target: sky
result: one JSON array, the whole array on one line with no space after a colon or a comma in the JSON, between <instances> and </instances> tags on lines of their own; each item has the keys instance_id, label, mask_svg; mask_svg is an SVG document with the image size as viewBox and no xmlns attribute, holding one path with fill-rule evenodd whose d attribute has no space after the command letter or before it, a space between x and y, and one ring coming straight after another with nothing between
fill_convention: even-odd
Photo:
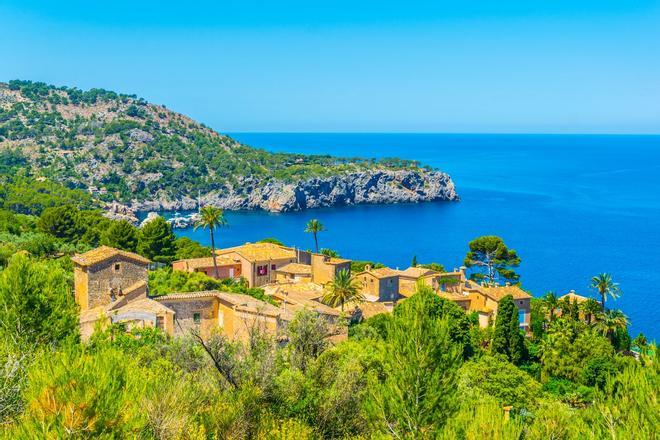
<instances>
[{"instance_id":1,"label":"sky","mask_svg":"<svg viewBox=\"0 0 660 440\"><path fill-rule=\"evenodd\" d=\"M259 1L73 0L68 1L0 0L0 81L26 79L86 89L96 87L135 94L199 120L221 132L262 131L321 132L586 133L660 133L660 0L600 0L398 1Z\"/></svg>"}]
</instances>

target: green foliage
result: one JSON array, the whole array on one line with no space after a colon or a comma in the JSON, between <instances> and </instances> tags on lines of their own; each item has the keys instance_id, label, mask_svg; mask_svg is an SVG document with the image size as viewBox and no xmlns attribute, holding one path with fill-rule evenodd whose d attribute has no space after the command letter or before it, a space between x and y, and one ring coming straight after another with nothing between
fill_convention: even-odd
<instances>
[{"instance_id":1,"label":"green foliage","mask_svg":"<svg viewBox=\"0 0 660 440\"><path fill-rule=\"evenodd\" d=\"M511 295L507 295L499 301L492 346L493 353L499 353L504 355L514 364L519 365L527 360L528 354L525 345L523 336L519 327L519 322L518 311Z\"/></svg>"},{"instance_id":2,"label":"green foliage","mask_svg":"<svg viewBox=\"0 0 660 440\"><path fill-rule=\"evenodd\" d=\"M62 206L47 208L43 211L37 223L39 228L44 232L61 239L72 241L78 238L81 232L79 225L78 210L74 207L70 205L64 205Z\"/></svg>"},{"instance_id":3,"label":"green foliage","mask_svg":"<svg viewBox=\"0 0 660 440\"><path fill-rule=\"evenodd\" d=\"M199 242L191 240L187 237L178 237L175 242L176 251L175 258L177 260L194 258L211 257L211 249L205 246L202 246Z\"/></svg>"},{"instance_id":4,"label":"green foliage","mask_svg":"<svg viewBox=\"0 0 660 440\"><path fill-rule=\"evenodd\" d=\"M21 177L16 177L7 180L3 183L0 179L0 198L3 208L17 213L24 214L39 215L47 208L69 205L75 206L81 209L88 209L93 207L94 203L88 194L80 190L70 189L47 180L39 180Z\"/></svg>"},{"instance_id":5,"label":"green foliage","mask_svg":"<svg viewBox=\"0 0 660 440\"><path fill-rule=\"evenodd\" d=\"M315 359L327 348L328 344L326 337L330 335L330 331L327 321L320 317L316 313L309 311L301 311L296 314L287 327L287 335L289 343L290 363L305 373L309 364Z\"/></svg>"},{"instance_id":6,"label":"green foliage","mask_svg":"<svg viewBox=\"0 0 660 440\"><path fill-rule=\"evenodd\" d=\"M140 230L137 248L138 253L153 261L163 263L170 263L174 261L176 252L175 239L171 226L163 217L158 217L146 223Z\"/></svg>"},{"instance_id":7,"label":"green foliage","mask_svg":"<svg viewBox=\"0 0 660 440\"><path fill-rule=\"evenodd\" d=\"M367 265L369 265L374 269L385 267L383 264L375 262L369 261L352 260L351 263L351 273L355 274L364 271Z\"/></svg>"},{"instance_id":8,"label":"green foliage","mask_svg":"<svg viewBox=\"0 0 660 440\"><path fill-rule=\"evenodd\" d=\"M450 326L447 320L436 317L433 310L437 308L437 303L431 299L436 296L422 292L412 296L419 298L415 301L405 301L406 307L400 308L388 325L388 337L383 346L383 373L381 377L371 376L370 396L367 402L367 408L374 426L380 432L402 438L430 438L440 431L448 419L452 417L458 406L457 391L457 371L461 361L461 347L452 342L450 334Z\"/></svg>"},{"instance_id":9,"label":"green foliage","mask_svg":"<svg viewBox=\"0 0 660 440\"><path fill-rule=\"evenodd\" d=\"M439 272L445 272L445 266L439 263L432 262L430 263L416 265L419 267L432 270Z\"/></svg>"},{"instance_id":10,"label":"green foliage","mask_svg":"<svg viewBox=\"0 0 660 440\"><path fill-rule=\"evenodd\" d=\"M101 244L128 251L133 252L137 251L138 239L138 229L129 222L125 220L112 222L101 238Z\"/></svg>"},{"instance_id":11,"label":"green foliage","mask_svg":"<svg viewBox=\"0 0 660 440\"><path fill-rule=\"evenodd\" d=\"M464 263L468 268L475 267L479 268L480 272L473 273L472 278L478 281L484 280L489 283L494 283L498 275L506 281L515 282L519 281L519 275L512 269L520 265L520 259L515 250L509 249L501 238L496 236L483 236L473 240L469 244L469 251L466 256Z\"/></svg>"},{"instance_id":12,"label":"green foliage","mask_svg":"<svg viewBox=\"0 0 660 440\"><path fill-rule=\"evenodd\" d=\"M340 305L343 312L345 302L359 302L364 301L364 297L361 293L361 282L352 276L349 271L344 269L339 272L332 281L325 286L325 292L323 298L323 302L333 307Z\"/></svg>"},{"instance_id":13,"label":"green foliage","mask_svg":"<svg viewBox=\"0 0 660 440\"><path fill-rule=\"evenodd\" d=\"M312 234L314 239L316 251L319 254L318 234L326 230L324 226L318 219L312 219L307 222L305 229L305 232Z\"/></svg>"},{"instance_id":14,"label":"green foliage","mask_svg":"<svg viewBox=\"0 0 660 440\"><path fill-rule=\"evenodd\" d=\"M0 272L0 334L4 337L10 337L38 344L52 344L77 339L78 325L77 308L73 298L70 275L60 268L57 263L36 261L18 253L11 259L7 267Z\"/></svg>"},{"instance_id":15,"label":"green foliage","mask_svg":"<svg viewBox=\"0 0 660 440\"><path fill-rule=\"evenodd\" d=\"M258 243L268 243L284 246L284 243L278 239L276 238L268 237L270 238L265 238L261 240L258 241Z\"/></svg>"},{"instance_id":16,"label":"green foliage","mask_svg":"<svg viewBox=\"0 0 660 440\"><path fill-rule=\"evenodd\" d=\"M541 387L541 385L526 373L513 365L504 357L487 355L466 363L461 367L461 386L471 389L475 389L482 393L489 395L497 399L502 406L512 406L517 410L525 409L532 410L536 406Z\"/></svg>"}]
</instances>

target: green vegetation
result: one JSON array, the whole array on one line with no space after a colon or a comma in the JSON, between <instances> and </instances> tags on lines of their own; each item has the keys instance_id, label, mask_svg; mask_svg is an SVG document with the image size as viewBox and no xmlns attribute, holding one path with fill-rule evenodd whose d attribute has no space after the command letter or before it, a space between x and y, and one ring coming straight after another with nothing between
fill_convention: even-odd
<instances>
[{"instance_id":1,"label":"green vegetation","mask_svg":"<svg viewBox=\"0 0 660 440\"><path fill-rule=\"evenodd\" d=\"M316 253L319 253L318 233L325 231L324 225L317 219L310 219L306 225L305 232L313 235L315 246Z\"/></svg>"},{"instance_id":2,"label":"green vegetation","mask_svg":"<svg viewBox=\"0 0 660 440\"><path fill-rule=\"evenodd\" d=\"M361 287L361 282L354 278L349 271L344 269L340 271L335 278L326 287L326 291L323 298L324 302L332 307L341 306L342 313L344 310L344 306L346 302L364 301L364 296L360 293Z\"/></svg>"},{"instance_id":3,"label":"green vegetation","mask_svg":"<svg viewBox=\"0 0 660 440\"><path fill-rule=\"evenodd\" d=\"M417 162L392 159L339 158L326 155L305 155L269 152L243 145L179 114L129 95L98 89L84 91L74 88L52 86L37 82L13 80L6 84L0 83L0 174L45 178L72 188L96 188L95 197L105 201L153 200L159 198L174 200L187 196L240 187L245 177L251 180L249 187L275 180L294 182L315 177L326 177L345 173L375 169L421 169ZM39 190L27 192L14 191L8 202L34 211L18 211L38 215L45 206L38 200ZM62 194L62 198L71 198L71 194ZM107 116L102 119L97 116L101 112Z\"/></svg>"},{"instance_id":4,"label":"green vegetation","mask_svg":"<svg viewBox=\"0 0 660 440\"><path fill-rule=\"evenodd\" d=\"M469 243L469 251L466 256L464 263L468 268L476 267L479 271L472 274L470 277L476 281L484 281L490 284L495 283L497 275L505 281L516 283L519 279L519 275L512 269L520 265L520 259L515 251L508 248L500 237L494 236L482 236L474 240Z\"/></svg>"},{"instance_id":5,"label":"green vegetation","mask_svg":"<svg viewBox=\"0 0 660 440\"><path fill-rule=\"evenodd\" d=\"M227 225L227 221L225 217L222 209L209 205L200 209L200 220L194 225L195 229L199 227L208 228L210 233L211 243L211 250L215 274L215 278L220 278L216 259L214 229Z\"/></svg>"}]
</instances>

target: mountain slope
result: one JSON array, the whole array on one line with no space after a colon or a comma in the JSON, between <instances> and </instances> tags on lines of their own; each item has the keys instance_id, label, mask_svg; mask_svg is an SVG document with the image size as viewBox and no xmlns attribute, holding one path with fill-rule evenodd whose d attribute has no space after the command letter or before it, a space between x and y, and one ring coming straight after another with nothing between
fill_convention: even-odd
<instances>
[{"instance_id":1,"label":"mountain slope","mask_svg":"<svg viewBox=\"0 0 660 440\"><path fill-rule=\"evenodd\" d=\"M70 187L85 189L104 202L117 201L141 210L194 208L199 193L202 200L230 209L261 209L283 211L357 203L386 203L458 199L449 175L420 166L414 162L395 159L381 160L275 153L246 146L187 117L130 95L119 94L100 89L86 91L25 81L0 82L0 148L5 159L24 164L27 174L60 182Z\"/></svg>"}]
</instances>

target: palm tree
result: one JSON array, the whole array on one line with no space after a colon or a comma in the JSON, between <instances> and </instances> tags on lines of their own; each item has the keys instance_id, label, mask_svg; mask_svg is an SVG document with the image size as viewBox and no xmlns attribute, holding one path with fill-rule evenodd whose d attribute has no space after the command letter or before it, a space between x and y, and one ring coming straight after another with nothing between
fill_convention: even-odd
<instances>
[{"instance_id":1,"label":"palm tree","mask_svg":"<svg viewBox=\"0 0 660 440\"><path fill-rule=\"evenodd\" d=\"M543 303L545 307L549 313L549 321L554 321L554 314L555 310L559 307L559 300L554 292L550 291L545 294L543 298Z\"/></svg>"},{"instance_id":2,"label":"palm tree","mask_svg":"<svg viewBox=\"0 0 660 440\"><path fill-rule=\"evenodd\" d=\"M621 293L617 283L614 282L611 275L607 273L602 273L595 276L591 279L591 288L592 288L598 291L601 297L601 302L602 312L605 312L606 308L606 297L609 296L613 299L615 299L619 297Z\"/></svg>"},{"instance_id":3,"label":"palm tree","mask_svg":"<svg viewBox=\"0 0 660 440\"><path fill-rule=\"evenodd\" d=\"M315 243L316 251L318 254L319 250L317 234L325 230L324 226L319 220L315 219L311 219L306 225L305 232L313 234Z\"/></svg>"},{"instance_id":4,"label":"palm tree","mask_svg":"<svg viewBox=\"0 0 660 440\"><path fill-rule=\"evenodd\" d=\"M364 297L360 291L362 286L362 284L355 278L351 276L349 271L344 269L339 271L334 280L326 285L323 301L333 307L340 305L343 313L345 303L352 301L363 301Z\"/></svg>"},{"instance_id":5,"label":"palm tree","mask_svg":"<svg viewBox=\"0 0 660 440\"><path fill-rule=\"evenodd\" d=\"M619 310L607 310L607 311L599 315L599 321L595 324L595 329L612 341L614 335L617 330L625 330L628 325L628 318Z\"/></svg>"},{"instance_id":6,"label":"palm tree","mask_svg":"<svg viewBox=\"0 0 660 440\"><path fill-rule=\"evenodd\" d=\"M594 298L589 298L588 300L581 304L581 308L586 320L587 325L591 325L592 321L597 314L603 310L601 306Z\"/></svg>"},{"instance_id":7,"label":"palm tree","mask_svg":"<svg viewBox=\"0 0 660 440\"><path fill-rule=\"evenodd\" d=\"M195 231L199 227L208 228L210 232L212 256L216 279L220 279L216 258L214 235L214 229L228 224L224 214L223 210L212 205L208 205L201 208L199 212L200 217L194 226Z\"/></svg>"}]
</instances>

